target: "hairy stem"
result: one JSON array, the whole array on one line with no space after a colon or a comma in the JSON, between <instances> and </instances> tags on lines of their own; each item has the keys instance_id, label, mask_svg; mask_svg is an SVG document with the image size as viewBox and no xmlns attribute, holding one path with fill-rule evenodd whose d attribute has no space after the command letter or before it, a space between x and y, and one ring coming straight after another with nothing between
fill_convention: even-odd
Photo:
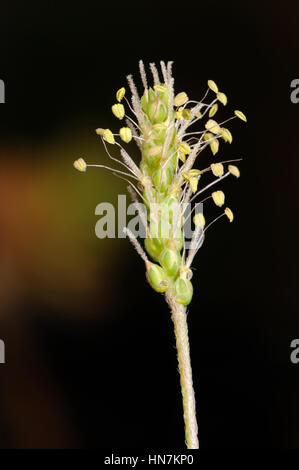
<instances>
[{"instance_id":1,"label":"hairy stem","mask_svg":"<svg viewBox=\"0 0 299 470\"><path fill-rule=\"evenodd\" d=\"M179 370L183 404L183 408L185 427L185 435L187 447L189 449L199 449L198 436L198 428L196 416L196 411L195 396L193 386L188 333L186 307L177 303L171 293L167 292L166 295L166 299L171 309L175 335Z\"/></svg>"}]
</instances>

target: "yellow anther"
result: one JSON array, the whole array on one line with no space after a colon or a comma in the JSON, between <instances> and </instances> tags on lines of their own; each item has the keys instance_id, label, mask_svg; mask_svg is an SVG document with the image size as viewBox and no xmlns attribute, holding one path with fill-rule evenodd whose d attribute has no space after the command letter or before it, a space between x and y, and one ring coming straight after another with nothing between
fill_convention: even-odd
<instances>
[{"instance_id":1,"label":"yellow anther","mask_svg":"<svg viewBox=\"0 0 299 470\"><path fill-rule=\"evenodd\" d=\"M196 118L201 118L202 116L202 114L199 110L195 115Z\"/></svg>"},{"instance_id":2,"label":"yellow anther","mask_svg":"<svg viewBox=\"0 0 299 470\"><path fill-rule=\"evenodd\" d=\"M213 80L208 80L208 82L207 83L209 88L216 93L218 93L218 88L216 84Z\"/></svg>"},{"instance_id":3,"label":"yellow anther","mask_svg":"<svg viewBox=\"0 0 299 470\"><path fill-rule=\"evenodd\" d=\"M192 113L190 109L186 109L186 108L182 110L182 115L183 119L189 120L192 119Z\"/></svg>"},{"instance_id":4,"label":"yellow anther","mask_svg":"<svg viewBox=\"0 0 299 470\"><path fill-rule=\"evenodd\" d=\"M224 105L228 104L227 103L227 97L224 93L220 92L218 92L217 95L218 102L219 101Z\"/></svg>"},{"instance_id":5,"label":"yellow anther","mask_svg":"<svg viewBox=\"0 0 299 470\"><path fill-rule=\"evenodd\" d=\"M180 92L182 93L177 94L174 99L174 105L177 106L181 106L185 104L188 100L189 99L186 93L184 92Z\"/></svg>"},{"instance_id":6,"label":"yellow anther","mask_svg":"<svg viewBox=\"0 0 299 470\"><path fill-rule=\"evenodd\" d=\"M238 167L234 165L228 165L228 169L230 173L234 176L238 178L240 177L240 172Z\"/></svg>"},{"instance_id":7,"label":"yellow anther","mask_svg":"<svg viewBox=\"0 0 299 470\"><path fill-rule=\"evenodd\" d=\"M205 225L205 219L202 213L199 213L195 215L193 219L194 224L199 227L204 227Z\"/></svg>"},{"instance_id":8,"label":"yellow anther","mask_svg":"<svg viewBox=\"0 0 299 470\"><path fill-rule=\"evenodd\" d=\"M176 119L178 120L182 120L183 118L183 108L179 108L176 112L175 115Z\"/></svg>"},{"instance_id":9,"label":"yellow anther","mask_svg":"<svg viewBox=\"0 0 299 470\"><path fill-rule=\"evenodd\" d=\"M216 164L211 164L210 168L214 176L219 177L221 177L224 173L224 168L222 164L220 163L214 163Z\"/></svg>"},{"instance_id":10,"label":"yellow anther","mask_svg":"<svg viewBox=\"0 0 299 470\"><path fill-rule=\"evenodd\" d=\"M209 117L213 117L216 113L218 109L218 104L216 103L213 105L212 106L209 112Z\"/></svg>"},{"instance_id":11,"label":"yellow anther","mask_svg":"<svg viewBox=\"0 0 299 470\"><path fill-rule=\"evenodd\" d=\"M132 139L132 134L131 129L127 127L122 127L124 128L121 128L119 133L121 138L124 142L129 143Z\"/></svg>"},{"instance_id":12,"label":"yellow anther","mask_svg":"<svg viewBox=\"0 0 299 470\"><path fill-rule=\"evenodd\" d=\"M167 89L167 87L162 85L156 85L152 88L154 88L154 90L162 93L166 91Z\"/></svg>"},{"instance_id":13,"label":"yellow anther","mask_svg":"<svg viewBox=\"0 0 299 470\"><path fill-rule=\"evenodd\" d=\"M226 207L228 208L225 208L224 212L225 214L228 218L230 222L232 222L234 218L233 212L232 212L230 208Z\"/></svg>"},{"instance_id":14,"label":"yellow anther","mask_svg":"<svg viewBox=\"0 0 299 470\"><path fill-rule=\"evenodd\" d=\"M220 132L221 136L225 142L233 143L232 142L233 138L231 133L228 129L224 128L223 129L222 127Z\"/></svg>"},{"instance_id":15,"label":"yellow anther","mask_svg":"<svg viewBox=\"0 0 299 470\"><path fill-rule=\"evenodd\" d=\"M217 122L211 119L210 120L209 119L205 125L205 127L206 129L214 134L216 134L220 133L221 129Z\"/></svg>"},{"instance_id":16,"label":"yellow anther","mask_svg":"<svg viewBox=\"0 0 299 470\"><path fill-rule=\"evenodd\" d=\"M223 205L225 200L225 196L223 192L219 190L212 193L212 197L215 204L220 207Z\"/></svg>"},{"instance_id":17,"label":"yellow anther","mask_svg":"<svg viewBox=\"0 0 299 470\"><path fill-rule=\"evenodd\" d=\"M179 151L186 155L190 153L191 151L191 149L189 145L185 142L181 142L179 145Z\"/></svg>"},{"instance_id":18,"label":"yellow anther","mask_svg":"<svg viewBox=\"0 0 299 470\"><path fill-rule=\"evenodd\" d=\"M219 141L216 139L215 139L210 143L210 147L213 154L214 155L218 152L219 148Z\"/></svg>"},{"instance_id":19,"label":"yellow anther","mask_svg":"<svg viewBox=\"0 0 299 470\"><path fill-rule=\"evenodd\" d=\"M118 119L122 119L123 118L125 114L125 110L123 105L119 103L118 104L114 104L112 107L112 111L113 113Z\"/></svg>"},{"instance_id":20,"label":"yellow anther","mask_svg":"<svg viewBox=\"0 0 299 470\"><path fill-rule=\"evenodd\" d=\"M212 133L206 132L204 135L204 139L205 141L209 140L214 137Z\"/></svg>"},{"instance_id":21,"label":"yellow anther","mask_svg":"<svg viewBox=\"0 0 299 470\"><path fill-rule=\"evenodd\" d=\"M107 142L111 144L114 144L115 142L114 136L110 129L105 129L103 135L103 139Z\"/></svg>"},{"instance_id":22,"label":"yellow anther","mask_svg":"<svg viewBox=\"0 0 299 470\"><path fill-rule=\"evenodd\" d=\"M191 177L189 181L190 187L193 193L195 193L197 191L198 183L198 178L196 177Z\"/></svg>"},{"instance_id":23,"label":"yellow anther","mask_svg":"<svg viewBox=\"0 0 299 470\"><path fill-rule=\"evenodd\" d=\"M95 131L97 135L103 136L105 131L105 129L101 128L97 128Z\"/></svg>"},{"instance_id":24,"label":"yellow anther","mask_svg":"<svg viewBox=\"0 0 299 470\"><path fill-rule=\"evenodd\" d=\"M87 167L87 165L84 159L82 158L80 158L73 162L73 164L74 168L81 172L85 172Z\"/></svg>"},{"instance_id":25,"label":"yellow anther","mask_svg":"<svg viewBox=\"0 0 299 470\"><path fill-rule=\"evenodd\" d=\"M179 158L184 164L186 160L186 154L185 154L180 151L179 152Z\"/></svg>"},{"instance_id":26,"label":"yellow anther","mask_svg":"<svg viewBox=\"0 0 299 470\"><path fill-rule=\"evenodd\" d=\"M119 89L116 94L116 98L118 102L122 101L123 98L125 94L125 90L126 91L124 87L123 87Z\"/></svg>"},{"instance_id":27,"label":"yellow anther","mask_svg":"<svg viewBox=\"0 0 299 470\"><path fill-rule=\"evenodd\" d=\"M188 172L190 176L199 176L201 175L201 171L197 169L190 169L192 170L188 170L190 171Z\"/></svg>"},{"instance_id":28,"label":"yellow anther","mask_svg":"<svg viewBox=\"0 0 299 470\"><path fill-rule=\"evenodd\" d=\"M189 177L189 172L184 172L183 171L182 176L185 180L185 181L189 182L190 178Z\"/></svg>"},{"instance_id":29,"label":"yellow anther","mask_svg":"<svg viewBox=\"0 0 299 470\"><path fill-rule=\"evenodd\" d=\"M244 113L240 111L236 110L235 109L234 113L238 118L246 122L247 122L247 119Z\"/></svg>"}]
</instances>

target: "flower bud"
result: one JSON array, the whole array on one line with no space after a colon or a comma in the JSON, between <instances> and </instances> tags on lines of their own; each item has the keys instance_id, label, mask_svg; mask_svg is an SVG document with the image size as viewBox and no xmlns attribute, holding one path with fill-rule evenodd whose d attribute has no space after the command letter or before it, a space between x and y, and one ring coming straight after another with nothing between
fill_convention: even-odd
<instances>
[{"instance_id":1,"label":"flower bud","mask_svg":"<svg viewBox=\"0 0 299 470\"><path fill-rule=\"evenodd\" d=\"M80 158L73 163L74 168L81 172L85 172L87 167L87 165L84 159L82 158Z\"/></svg>"},{"instance_id":2,"label":"flower bud","mask_svg":"<svg viewBox=\"0 0 299 470\"><path fill-rule=\"evenodd\" d=\"M191 302L193 294L193 287L191 281L182 277L179 277L176 281L174 286L175 298L176 302L183 305L187 305Z\"/></svg>"},{"instance_id":3,"label":"flower bud","mask_svg":"<svg viewBox=\"0 0 299 470\"><path fill-rule=\"evenodd\" d=\"M123 118L125 114L125 110L123 105L119 103L118 104L114 104L112 107L112 111L115 116L119 119L123 119Z\"/></svg>"},{"instance_id":4,"label":"flower bud","mask_svg":"<svg viewBox=\"0 0 299 470\"><path fill-rule=\"evenodd\" d=\"M175 276L178 272L181 260L180 254L178 252L168 248L165 248L161 253L159 260L161 265L165 270L169 276Z\"/></svg>"},{"instance_id":5,"label":"flower bud","mask_svg":"<svg viewBox=\"0 0 299 470\"><path fill-rule=\"evenodd\" d=\"M164 269L158 265L150 262L148 262L146 268L147 271L146 274L147 279L152 288L156 291L162 293L166 291L168 287L168 283Z\"/></svg>"},{"instance_id":6,"label":"flower bud","mask_svg":"<svg viewBox=\"0 0 299 470\"><path fill-rule=\"evenodd\" d=\"M161 247L158 247L156 243L155 244L155 239L150 238L146 238L144 241L144 245L146 250L149 255L153 260L158 262L159 260L159 256L161 251Z\"/></svg>"},{"instance_id":7,"label":"flower bud","mask_svg":"<svg viewBox=\"0 0 299 470\"><path fill-rule=\"evenodd\" d=\"M155 171L152 178L158 192L163 193L166 191L172 182L173 178L173 173L171 169L172 168L164 168L166 169L159 168L159 169Z\"/></svg>"},{"instance_id":8,"label":"flower bud","mask_svg":"<svg viewBox=\"0 0 299 470\"><path fill-rule=\"evenodd\" d=\"M132 139L132 134L131 129L127 127L124 127L120 129L120 136L123 141L127 143L129 143Z\"/></svg>"}]
</instances>

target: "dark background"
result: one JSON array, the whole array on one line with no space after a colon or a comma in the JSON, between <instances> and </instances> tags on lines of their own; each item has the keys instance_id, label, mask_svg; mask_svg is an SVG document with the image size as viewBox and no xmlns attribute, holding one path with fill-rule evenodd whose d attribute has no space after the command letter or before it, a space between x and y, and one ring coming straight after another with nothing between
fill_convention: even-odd
<instances>
[{"instance_id":1,"label":"dark background","mask_svg":"<svg viewBox=\"0 0 299 470\"><path fill-rule=\"evenodd\" d=\"M109 162L94 128L117 126L109 110L128 73L138 76L138 60L142 58L145 63L174 60L175 92L184 90L194 99L202 97L208 79L213 79L229 97L228 110L241 109L248 116L248 124L232 121L233 145L221 147L220 159L243 157L240 180L231 179L222 185L236 220L231 226L222 219L210 232L195 263L194 284L195 292L188 316L201 448L299 448L299 365L290 363L290 340L299 337L298 262L298 154L299 148L298 127L299 105L290 103L290 81L299 77L298 4L289 0L278 3L257 1L246 4L231 0L224 2L169 3L149 2L134 3L14 2L1 6L0 51L0 77L6 84L6 103L0 106L0 226L0 336L6 343L6 365L0 365L0 448L97 448L184 449L182 410L172 324L164 299L149 288L144 279L144 267L126 240L98 240L94 234L96 204L102 201L117 202L117 193L125 194L126 184L104 171L93 169L81 175L72 168L72 161L80 156L91 162Z\"/></svg>"}]
</instances>

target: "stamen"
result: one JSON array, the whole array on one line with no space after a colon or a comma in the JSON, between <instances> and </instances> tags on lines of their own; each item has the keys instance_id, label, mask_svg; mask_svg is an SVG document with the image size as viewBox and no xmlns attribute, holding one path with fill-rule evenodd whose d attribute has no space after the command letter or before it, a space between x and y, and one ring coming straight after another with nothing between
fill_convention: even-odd
<instances>
[{"instance_id":1,"label":"stamen","mask_svg":"<svg viewBox=\"0 0 299 470\"><path fill-rule=\"evenodd\" d=\"M112 157L103 138L102 137L102 141L104 145L106 152L110 159L120 164L126 168L127 170L132 171L130 167L123 162L121 161L116 158ZM116 144L117 145L121 147L117 142L115 142ZM132 173L136 176L137 176L134 172Z\"/></svg>"},{"instance_id":2,"label":"stamen","mask_svg":"<svg viewBox=\"0 0 299 470\"><path fill-rule=\"evenodd\" d=\"M136 142L141 151L142 148L142 145L140 141L139 140L139 138L136 127L133 124L129 118L126 118L126 122L127 126L131 129L132 135L134 139L138 139Z\"/></svg>"},{"instance_id":3,"label":"stamen","mask_svg":"<svg viewBox=\"0 0 299 470\"><path fill-rule=\"evenodd\" d=\"M137 180L139 179L137 178L131 174L129 174L120 170L115 169L104 165L92 164L88 164L85 166L90 167L95 167L104 168L109 170L113 172L111 173L117 173L125 175L133 178Z\"/></svg>"},{"instance_id":4,"label":"stamen","mask_svg":"<svg viewBox=\"0 0 299 470\"><path fill-rule=\"evenodd\" d=\"M223 176L218 178L199 191L191 198L190 203L200 194L205 191L212 186L225 178L229 175L230 175L230 172L228 172L223 175Z\"/></svg>"}]
</instances>

